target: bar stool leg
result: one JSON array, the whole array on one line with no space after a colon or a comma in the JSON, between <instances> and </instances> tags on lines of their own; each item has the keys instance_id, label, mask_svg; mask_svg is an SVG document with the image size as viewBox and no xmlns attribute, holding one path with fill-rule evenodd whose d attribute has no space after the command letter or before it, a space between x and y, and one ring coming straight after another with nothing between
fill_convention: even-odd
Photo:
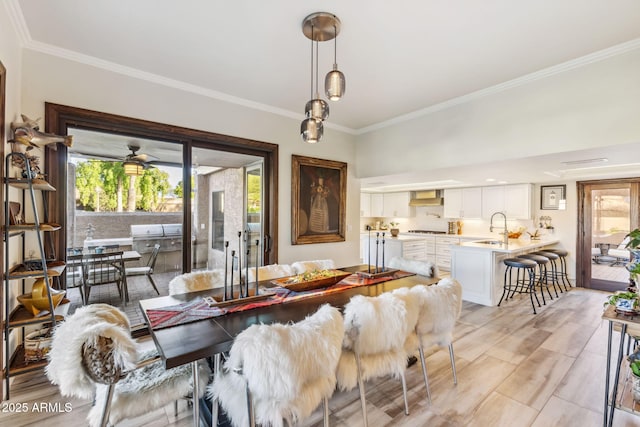
<instances>
[{"instance_id":1,"label":"bar stool leg","mask_svg":"<svg viewBox=\"0 0 640 427\"><path fill-rule=\"evenodd\" d=\"M529 288L530 298L532 305L534 314L537 314L533 299L534 295L538 303L539 308L540 307L540 303L536 294L535 289L535 279L534 281L535 275L534 268L527 268L529 275L529 281L530 285ZM544 297L543 295L543 299L544 301Z\"/></svg>"}]
</instances>

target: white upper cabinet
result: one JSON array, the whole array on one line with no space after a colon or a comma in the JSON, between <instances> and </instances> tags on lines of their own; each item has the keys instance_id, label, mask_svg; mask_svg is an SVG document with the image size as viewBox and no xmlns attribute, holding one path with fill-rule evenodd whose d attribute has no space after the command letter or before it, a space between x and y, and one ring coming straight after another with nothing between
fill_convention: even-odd
<instances>
[{"instance_id":1,"label":"white upper cabinet","mask_svg":"<svg viewBox=\"0 0 640 427\"><path fill-rule=\"evenodd\" d=\"M384 204L383 199L383 194L372 193L370 199L370 217L380 217L384 216L383 208Z\"/></svg>"},{"instance_id":2,"label":"white upper cabinet","mask_svg":"<svg viewBox=\"0 0 640 427\"><path fill-rule=\"evenodd\" d=\"M410 217L414 216L414 208L409 206L410 198L410 192L398 192L396 193L383 193L383 217Z\"/></svg>"},{"instance_id":3,"label":"white upper cabinet","mask_svg":"<svg viewBox=\"0 0 640 427\"><path fill-rule=\"evenodd\" d=\"M532 215L532 195L533 193L531 184L516 184L518 185L495 186L482 188L482 218L490 218L493 213L498 212L504 212L508 219L531 219Z\"/></svg>"},{"instance_id":4,"label":"white upper cabinet","mask_svg":"<svg viewBox=\"0 0 640 427\"><path fill-rule=\"evenodd\" d=\"M449 218L481 218L482 214L482 187L471 187L473 188L450 189L444 189L444 217Z\"/></svg>"},{"instance_id":5,"label":"white upper cabinet","mask_svg":"<svg viewBox=\"0 0 640 427\"><path fill-rule=\"evenodd\" d=\"M363 217L371 217L371 194L369 193L361 193L360 196L360 216Z\"/></svg>"}]
</instances>

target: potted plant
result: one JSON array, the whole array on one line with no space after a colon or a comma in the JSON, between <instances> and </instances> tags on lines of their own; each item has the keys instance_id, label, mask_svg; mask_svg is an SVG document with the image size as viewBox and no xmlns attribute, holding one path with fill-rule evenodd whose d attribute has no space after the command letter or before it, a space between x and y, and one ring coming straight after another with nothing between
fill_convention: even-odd
<instances>
[{"instance_id":1,"label":"potted plant","mask_svg":"<svg viewBox=\"0 0 640 427\"><path fill-rule=\"evenodd\" d=\"M607 302L605 302L605 308L607 304L608 305L614 305L618 311L633 313L638 311L638 294L630 291L625 292L618 292L608 297Z\"/></svg>"},{"instance_id":2,"label":"potted plant","mask_svg":"<svg viewBox=\"0 0 640 427\"><path fill-rule=\"evenodd\" d=\"M640 229L637 228L630 232L624 239L628 241L625 246L633 255L631 261L626 267L630 273L630 278L631 286L636 286L638 277L640 274Z\"/></svg>"},{"instance_id":3,"label":"potted plant","mask_svg":"<svg viewBox=\"0 0 640 427\"><path fill-rule=\"evenodd\" d=\"M390 222L390 230L391 234L393 237L397 237L399 233L399 227L398 229L399 223L397 222Z\"/></svg>"}]
</instances>

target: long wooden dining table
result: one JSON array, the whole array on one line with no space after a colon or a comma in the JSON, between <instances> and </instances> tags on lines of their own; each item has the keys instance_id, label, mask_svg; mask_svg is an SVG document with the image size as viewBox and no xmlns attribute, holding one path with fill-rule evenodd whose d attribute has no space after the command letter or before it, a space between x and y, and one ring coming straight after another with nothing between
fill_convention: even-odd
<instances>
[{"instance_id":1,"label":"long wooden dining table","mask_svg":"<svg viewBox=\"0 0 640 427\"><path fill-rule=\"evenodd\" d=\"M411 287L419 284L430 285L437 283L439 279L416 275L412 275L397 279L389 280L374 284L351 287L338 292L326 294L321 293L298 300L282 304L276 304L243 311L229 313L215 317L160 329L154 329L150 320L149 311L196 301L208 296L220 297L224 294L222 288L169 296L162 296L139 301L139 303L152 338L167 369L190 363L193 363L194 387L194 396L198 396L197 360L215 356L230 350L236 336L253 324L263 324L296 322L315 312L321 305L326 304L341 308L355 295L375 296L404 287ZM194 425L199 425L200 412L197 401L194 401ZM339 269L348 272L362 271L362 265ZM260 287L275 287L270 281L260 281Z\"/></svg>"}]
</instances>

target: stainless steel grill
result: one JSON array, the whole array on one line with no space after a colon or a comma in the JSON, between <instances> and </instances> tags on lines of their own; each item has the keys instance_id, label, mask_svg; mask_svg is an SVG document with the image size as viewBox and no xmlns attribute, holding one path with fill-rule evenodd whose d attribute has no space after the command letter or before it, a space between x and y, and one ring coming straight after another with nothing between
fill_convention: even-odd
<instances>
[{"instance_id":1,"label":"stainless steel grill","mask_svg":"<svg viewBox=\"0 0 640 427\"><path fill-rule=\"evenodd\" d=\"M139 252L140 254L151 253L156 243L160 245L160 252L182 251L182 224L138 224L136 225L131 225L132 249Z\"/></svg>"}]
</instances>

